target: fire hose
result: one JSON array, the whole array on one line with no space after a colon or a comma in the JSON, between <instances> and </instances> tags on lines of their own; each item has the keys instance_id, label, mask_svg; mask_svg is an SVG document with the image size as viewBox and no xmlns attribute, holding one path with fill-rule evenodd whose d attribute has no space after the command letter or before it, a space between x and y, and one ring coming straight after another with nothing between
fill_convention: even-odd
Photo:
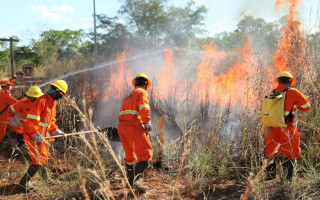
<instances>
[{"instance_id":1,"label":"fire hose","mask_svg":"<svg viewBox=\"0 0 320 200\"><path fill-rule=\"evenodd\" d=\"M62 137L66 137L76 135L88 133L95 133L99 132L99 130L97 131L87 131L72 133L67 133L63 135L49 136L44 138L47 139L52 139Z\"/></svg>"}]
</instances>

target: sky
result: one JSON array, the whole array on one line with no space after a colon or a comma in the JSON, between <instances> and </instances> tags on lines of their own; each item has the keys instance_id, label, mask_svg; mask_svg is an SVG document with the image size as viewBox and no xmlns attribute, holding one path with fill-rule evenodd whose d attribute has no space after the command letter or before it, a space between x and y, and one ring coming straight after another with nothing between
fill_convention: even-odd
<instances>
[{"instance_id":1,"label":"sky","mask_svg":"<svg viewBox=\"0 0 320 200\"><path fill-rule=\"evenodd\" d=\"M93 30L93 0L0 0L0 38L8 38L13 35L19 36L20 40L18 46L28 45L32 38L38 39L40 32L52 29L57 30L63 30L67 29L76 30L83 29L89 32ZM240 20L246 15L251 15L256 18L264 18L268 23L276 20L287 13L287 7L281 7L280 11L275 8L275 0L195 0L197 4L206 6L208 11L205 17L205 28L207 31L207 36L213 36L218 33L235 30ZM300 0L299 14L299 18L306 31L319 31L320 21L318 11L319 10L320 0ZM117 15L117 11L121 6L124 0L95 0L96 14L104 14L110 17ZM180 7L186 6L187 0L168 0L168 4Z\"/></svg>"}]
</instances>

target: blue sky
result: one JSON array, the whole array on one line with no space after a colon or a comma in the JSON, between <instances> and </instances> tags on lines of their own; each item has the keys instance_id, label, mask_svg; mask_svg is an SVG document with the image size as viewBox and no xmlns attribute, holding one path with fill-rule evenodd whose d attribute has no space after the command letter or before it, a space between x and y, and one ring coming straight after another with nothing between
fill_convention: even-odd
<instances>
[{"instance_id":1,"label":"blue sky","mask_svg":"<svg viewBox=\"0 0 320 200\"><path fill-rule=\"evenodd\" d=\"M27 45L31 38L37 38L42 31L51 29L60 30L69 29L73 30L84 29L88 31L93 28L93 0L0 0L1 4L0 11L0 38L7 38L13 35L17 35L21 40L18 45ZM263 18L267 21L274 21L287 12L285 7L281 10L275 10L275 0L196 0L197 3L204 5L208 8L208 12L206 16L205 28L208 32L208 37L224 31L231 31L235 29L238 22L242 19L244 15L250 15ZM305 28L307 27L308 31L319 31L319 18L316 13L320 3L320 0L301 0L299 15L300 20ZM111 17L116 15L123 1L119 0L95 0L96 4L96 13L99 14L103 13ZM177 6L185 6L188 0L169 0L168 3Z\"/></svg>"}]
</instances>

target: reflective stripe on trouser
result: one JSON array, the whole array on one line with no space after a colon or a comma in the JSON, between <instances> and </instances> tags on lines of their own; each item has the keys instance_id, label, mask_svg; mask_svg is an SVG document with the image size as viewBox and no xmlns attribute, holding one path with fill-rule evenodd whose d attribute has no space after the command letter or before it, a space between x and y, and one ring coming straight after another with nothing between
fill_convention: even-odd
<instances>
[{"instance_id":1,"label":"reflective stripe on trouser","mask_svg":"<svg viewBox=\"0 0 320 200\"><path fill-rule=\"evenodd\" d=\"M139 124L122 124L120 123L118 128L118 132L125 152L125 161L126 163L130 163L134 161L138 158L139 161L144 161L151 160L153 153L153 152L151 144L149 137L146 133L142 126Z\"/></svg>"},{"instance_id":2,"label":"reflective stripe on trouser","mask_svg":"<svg viewBox=\"0 0 320 200\"><path fill-rule=\"evenodd\" d=\"M49 152L50 143L48 142L51 140L44 140L46 141L42 144L40 144L36 143L35 139L31 138L34 137L26 134L23 134L24 138L28 151L29 155L31 159L31 164L39 165L43 165L48 163L48 161L51 157L50 153Z\"/></svg>"},{"instance_id":3,"label":"reflective stripe on trouser","mask_svg":"<svg viewBox=\"0 0 320 200\"><path fill-rule=\"evenodd\" d=\"M266 157L267 155L270 159L271 158L278 155L283 151L284 154L287 158L292 159L299 159L301 150L300 147L300 134L297 129L295 135L289 143L287 143L290 139L294 133L295 127L291 124L289 124L287 128L273 128L272 131L272 139L270 135L270 131L268 128L268 132L266 140ZM277 151L275 152L276 149L278 145L275 142L285 145L280 145Z\"/></svg>"}]
</instances>

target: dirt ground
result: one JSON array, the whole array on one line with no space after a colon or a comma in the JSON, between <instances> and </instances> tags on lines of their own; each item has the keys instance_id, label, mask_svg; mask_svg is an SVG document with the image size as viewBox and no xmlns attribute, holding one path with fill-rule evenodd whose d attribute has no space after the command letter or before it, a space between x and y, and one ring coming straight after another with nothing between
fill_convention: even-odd
<instances>
[{"instance_id":1,"label":"dirt ground","mask_svg":"<svg viewBox=\"0 0 320 200\"><path fill-rule=\"evenodd\" d=\"M239 199L244 190L245 184L238 181L213 179L209 184L202 184L202 186L193 183L192 180L186 180L182 174L181 178L177 182L177 176L168 170L164 170L149 166L145 172L143 181L150 189L146 194L136 194L139 199L161 200L174 199L184 199L188 200L194 199L198 200L203 199ZM25 172L27 167L26 163L29 162L27 150L23 148L19 149L12 147L0 153L0 199L12 200L21 199L82 199L84 198L80 190L73 192L79 194L72 197L70 190L75 190L71 182L67 180L59 181L52 186L44 185L38 174L30 181L33 189L27 192L23 189L19 188L17 184ZM123 179L118 170L114 169L109 169L107 173L110 180L110 186L114 199L135 199L128 188L124 187ZM58 162L52 162L54 157L49 163L51 174L51 178L55 180L64 173L68 173L71 169L72 165L66 161L61 156ZM60 156L56 154L55 156Z\"/></svg>"}]
</instances>

